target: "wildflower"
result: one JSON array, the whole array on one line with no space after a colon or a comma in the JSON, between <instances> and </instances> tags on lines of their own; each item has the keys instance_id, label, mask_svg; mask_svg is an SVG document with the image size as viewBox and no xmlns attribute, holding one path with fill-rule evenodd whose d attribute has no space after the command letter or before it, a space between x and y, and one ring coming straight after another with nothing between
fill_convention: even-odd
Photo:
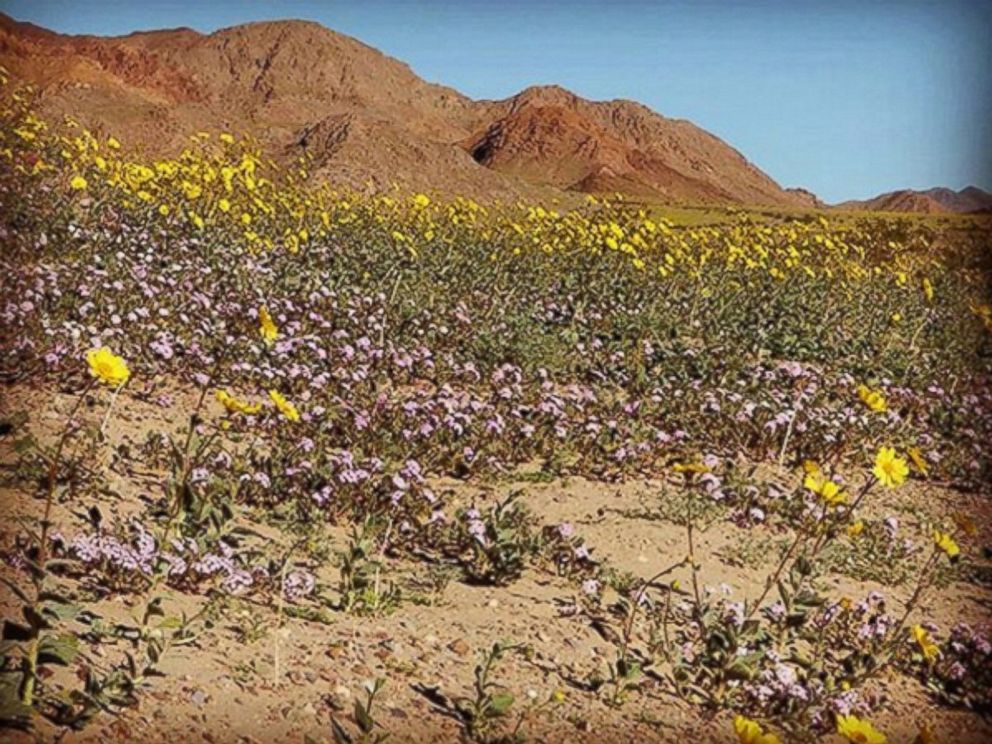
<instances>
[{"instance_id":1,"label":"wildflower","mask_svg":"<svg viewBox=\"0 0 992 744\"><path fill-rule=\"evenodd\" d=\"M764 732L759 724L755 721L740 715L736 715L734 721L734 729L741 744L780 744L780 740L777 735L770 732Z\"/></svg>"},{"instance_id":2,"label":"wildflower","mask_svg":"<svg viewBox=\"0 0 992 744\"><path fill-rule=\"evenodd\" d=\"M227 410L233 413L242 413L248 415L252 415L258 413L261 409L261 404L250 404L237 398L226 391L218 389L215 394L218 401L224 405Z\"/></svg>"},{"instance_id":3,"label":"wildflower","mask_svg":"<svg viewBox=\"0 0 992 744\"><path fill-rule=\"evenodd\" d=\"M847 533L850 537L855 538L859 536L863 532L864 526L864 522L861 520L859 520L849 525L847 529Z\"/></svg>"},{"instance_id":4,"label":"wildflower","mask_svg":"<svg viewBox=\"0 0 992 744\"><path fill-rule=\"evenodd\" d=\"M940 652L937 644L932 641L927 630L920 625L914 625L911 630L913 636L919 646L926 661L930 663L935 661Z\"/></svg>"},{"instance_id":5,"label":"wildflower","mask_svg":"<svg viewBox=\"0 0 992 744\"><path fill-rule=\"evenodd\" d=\"M266 344L270 345L275 341L278 336L279 331L270 314L266 306L263 305L259 310L260 328L260 332Z\"/></svg>"},{"instance_id":6,"label":"wildflower","mask_svg":"<svg viewBox=\"0 0 992 744\"><path fill-rule=\"evenodd\" d=\"M831 480L827 480L823 484L819 494L826 504L830 506L836 506L846 503L847 497L845 493L841 491L839 486Z\"/></svg>"},{"instance_id":7,"label":"wildflower","mask_svg":"<svg viewBox=\"0 0 992 744\"><path fill-rule=\"evenodd\" d=\"M928 466L919 449L915 447L911 447L906 451L913 464L922 476L928 476Z\"/></svg>"},{"instance_id":8,"label":"wildflower","mask_svg":"<svg viewBox=\"0 0 992 744\"><path fill-rule=\"evenodd\" d=\"M71 179L70 184L70 189L80 191L86 189L88 185L86 180L83 176L77 175Z\"/></svg>"},{"instance_id":9,"label":"wildflower","mask_svg":"<svg viewBox=\"0 0 992 744\"><path fill-rule=\"evenodd\" d=\"M560 688L556 688L552 693L551 700L555 703L560 704L564 702L566 698L566 692Z\"/></svg>"},{"instance_id":10,"label":"wildflower","mask_svg":"<svg viewBox=\"0 0 992 744\"><path fill-rule=\"evenodd\" d=\"M852 715L839 715L837 719L837 732L853 744L885 744L887 740L886 736L880 732L868 721Z\"/></svg>"},{"instance_id":11,"label":"wildflower","mask_svg":"<svg viewBox=\"0 0 992 744\"><path fill-rule=\"evenodd\" d=\"M882 485L891 488L899 487L905 480L909 471L906 461L896 455L894 448L888 447L881 447L877 455L872 473Z\"/></svg>"},{"instance_id":12,"label":"wildflower","mask_svg":"<svg viewBox=\"0 0 992 744\"><path fill-rule=\"evenodd\" d=\"M934 297L934 289L932 284L929 278L924 277L922 281L922 286L924 294L928 302L932 302Z\"/></svg>"},{"instance_id":13,"label":"wildflower","mask_svg":"<svg viewBox=\"0 0 992 744\"><path fill-rule=\"evenodd\" d=\"M806 475L804 482L804 487L821 497L826 504L830 506L836 506L846 503L847 499L846 493L842 492L839 485L825 476L821 471L817 470Z\"/></svg>"},{"instance_id":14,"label":"wildflower","mask_svg":"<svg viewBox=\"0 0 992 744\"><path fill-rule=\"evenodd\" d=\"M301 419L296 407L277 391L273 389L269 391L269 396L279 411L290 421L297 422Z\"/></svg>"},{"instance_id":15,"label":"wildflower","mask_svg":"<svg viewBox=\"0 0 992 744\"><path fill-rule=\"evenodd\" d=\"M860 399L872 412L883 413L887 410L887 403L880 391L873 390L864 385L860 385L857 390Z\"/></svg>"},{"instance_id":16,"label":"wildflower","mask_svg":"<svg viewBox=\"0 0 992 744\"><path fill-rule=\"evenodd\" d=\"M936 547L947 555L950 559L954 559L960 554L960 548L954 540L949 534L935 530L933 534L934 542Z\"/></svg>"},{"instance_id":17,"label":"wildflower","mask_svg":"<svg viewBox=\"0 0 992 744\"><path fill-rule=\"evenodd\" d=\"M673 471L680 473L707 473L711 471L705 464L699 463L676 463L673 467Z\"/></svg>"},{"instance_id":18,"label":"wildflower","mask_svg":"<svg viewBox=\"0 0 992 744\"><path fill-rule=\"evenodd\" d=\"M91 374L102 382L115 387L124 385L130 377L130 370L124 359L116 355L108 348L103 347L98 349L92 349L86 353L87 360Z\"/></svg>"},{"instance_id":19,"label":"wildflower","mask_svg":"<svg viewBox=\"0 0 992 744\"><path fill-rule=\"evenodd\" d=\"M429 197L421 193L416 195L413 199L413 203L418 207L422 208L427 206L431 203Z\"/></svg>"}]
</instances>

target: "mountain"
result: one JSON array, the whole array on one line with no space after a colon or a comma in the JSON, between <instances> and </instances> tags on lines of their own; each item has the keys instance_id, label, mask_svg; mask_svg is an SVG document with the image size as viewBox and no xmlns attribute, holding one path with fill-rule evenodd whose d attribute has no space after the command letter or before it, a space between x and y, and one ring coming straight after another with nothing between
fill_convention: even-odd
<instances>
[{"instance_id":1,"label":"mountain","mask_svg":"<svg viewBox=\"0 0 992 744\"><path fill-rule=\"evenodd\" d=\"M472 196L479 199L561 196L566 192L601 193L618 191L644 200L807 207L816 199L806 191L783 189L731 146L688 121L667 118L633 101L591 102L557 86L531 87L505 100L475 101L452 89L422 80L406 65L354 39L308 21L253 22L204 35L188 28L135 33L121 37L66 36L0 15L0 63L16 77L38 86L40 111L51 118L69 114L95 131L110 134L153 155L175 153L199 130L245 132L258 138L269 151L287 159L306 152L315 160L315 174L334 183L375 190L398 187Z\"/></svg>"},{"instance_id":2,"label":"mountain","mask_svg":"<svg viewBox=\"0 0 992 744\"><path fill-rule=\"evenodd\" d=\"M969 186L958 191L943 187L938 187L922 191L908 190L901 190L885 193L871 199L860 201L848 201L836 206L841 209L925 213L976 213L992 211L992 195L974 186Z\"/></svg>"}]
</instances>

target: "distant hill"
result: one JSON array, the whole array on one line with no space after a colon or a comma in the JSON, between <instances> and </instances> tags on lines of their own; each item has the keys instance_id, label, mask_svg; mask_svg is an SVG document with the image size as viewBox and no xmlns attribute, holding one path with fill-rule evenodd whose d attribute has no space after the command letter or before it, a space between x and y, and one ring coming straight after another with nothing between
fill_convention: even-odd
<instances>
[{"instance_id":1,"label":"distant hill","mask_svg":"<svg viewBox=\"0 0 992 744\"><path fill-rule=\"evenodd\" d=\"M176 153L196 130L246 132L258 137L271 152L288 159L305 151L314 158L318 177L354 187L384 191L395 184L405 189L432 190L484 199L619 191L640 198L670 202L740 204L800 207L818 203L811 193L784 189L725 142L687 121L670 119L632 101L591 102L556 86L534 87L501 101L475 101L452 89L423 81L406 65L354 39L311 22L286 21L245 24L204 35L187 28L137 33L115 38L62 35L0 15L0 63L16 77L38 85L42 113L51 116L70 114L91 128L154 154Z\"/></svg>"},{"instance_id":2,"label":"distant hill","mask_svg":"<svg viewBox=\"0 0 992 744\"><path fill-rule=\"evenodd\" d=\"M836 206L841 209L927 213L978 213L992 211L992 194L973 186L969 186L958 191L942 187L933 188L924 191L904 190L889 192L867 200L845 202Z\"/></svg>"}]
</instances>

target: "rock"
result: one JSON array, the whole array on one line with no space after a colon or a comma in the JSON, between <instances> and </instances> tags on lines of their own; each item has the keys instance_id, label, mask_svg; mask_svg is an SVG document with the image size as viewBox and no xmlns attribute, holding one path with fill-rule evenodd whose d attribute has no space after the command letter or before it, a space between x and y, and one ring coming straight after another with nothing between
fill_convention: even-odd
<instances>
[{"instance_id":1,"label":"rock","mask_svg":"<svg viewBox=\"0 0 992 744\"><path fill-rule=\"evenodd\" d=\"M460 656L465 656L469 654L471 650L470 646L462 639L457 639L448 645L449 650Z\"/></svg>"}]
</instances>

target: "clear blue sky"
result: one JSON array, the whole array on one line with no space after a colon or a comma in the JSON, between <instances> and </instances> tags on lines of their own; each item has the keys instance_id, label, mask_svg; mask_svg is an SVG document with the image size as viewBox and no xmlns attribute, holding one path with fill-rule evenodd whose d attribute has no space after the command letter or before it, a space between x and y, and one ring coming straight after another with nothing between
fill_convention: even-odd
<instances>
[{"instance_id":1,"label":"clear blue sky","mask_svg":"<svg viewBox=\"0 0 992 744\"><path fill-rule=\"evenodd\" d=\"M828 201L867 197L886 190L946 185L957 189L971 183L992 191L992 1L972 0L826 2L757 0L676 2L552 2L539 0L338 2L200 0L0 0L3 12L62 32L114 35L141 29L187 26L206 32L254 19L307 18L353 36L409 63L418 74L478 98L501 98L535 83L558 83L589 99L634 98L668 116L689 119L731 143L782 184L807 186Z\"/></svg>"}]
</instances>

